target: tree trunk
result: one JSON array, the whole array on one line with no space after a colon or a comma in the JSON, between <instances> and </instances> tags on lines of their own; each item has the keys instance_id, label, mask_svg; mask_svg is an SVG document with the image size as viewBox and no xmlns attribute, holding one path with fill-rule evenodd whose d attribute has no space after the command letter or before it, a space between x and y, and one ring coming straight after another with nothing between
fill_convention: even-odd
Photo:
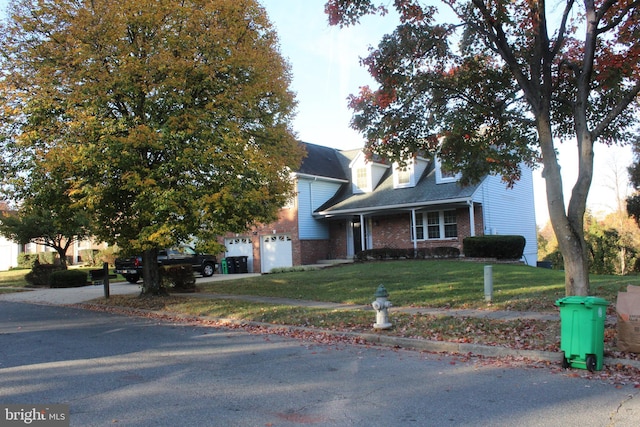
<instances>
[{"instance_id":1,"label":"tree trunk","mask_svg":"<svg viewBox=\"0 0 640 427\"><path fill-rule=\"evenodd\" d=\"M158 248L144 250L142 257L143 267L143 278L142 295L152 296L163 295L168 295L167 291L162 287L157 259L158 253Z\"/></svg>"},{"instance_id":2,"label":"tree trunk","mask_svg":"<svg viewBox=\"0 0 640 427\"><path fill-rule=\"evenodd\" d=\"M554 146L553 137L548 116L543 114L538 119L538 132L544 168L543 175L545 182L550 220L558 242L559 248L564 260L565 278L565 295L579 295L586 296L589 292L589 278L587 250L584 238L583 221L586 206L587 184L585 192L584 179L584 171L581 164L578 181L575 187L570 201L569 214L565 208L562 179ZM583 152L578 155L583 158Z\"/></svg>"},{"instance_id":3,"label":"tree trunk","mask_svg":"<svg viewBox=\"0 0 640 427\"><path fill-rule=\"evenodd\" d=\"M64 268L65 269L67 269L67 265L66 252L67 248L63 248L58 246L55 248L58 254L60 263L60 266Z\"/></svg>"}]
</instances>

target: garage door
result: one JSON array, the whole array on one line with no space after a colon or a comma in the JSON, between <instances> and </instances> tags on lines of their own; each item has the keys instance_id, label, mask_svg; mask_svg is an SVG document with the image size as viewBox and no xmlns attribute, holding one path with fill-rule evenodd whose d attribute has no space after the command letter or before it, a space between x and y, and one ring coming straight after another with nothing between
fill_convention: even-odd
<instances>
[{"instance_id":1,"label":"garage door","mask_svg":"<svg viewBox=\"0 0 640 427\"><path fill-rule=\"evenodd\" d=\"M253 273L253 247L252 240L250 237L229 238L225 239L225 246L228 251L224 254L227 256L247 256L248 271Z\"/></svg>"},{"instance_id":2,"label":"garage door","mask_svg":"<svg viewBox=\"0 0 640 427\"><path fill-rule=\"evenodd\" d=\"M273 268L290 267L293 265L292 258L292 243L290 235L270 235L261 237L261 267L263 273L268 272Z\"/></svg>"}]
</instances>

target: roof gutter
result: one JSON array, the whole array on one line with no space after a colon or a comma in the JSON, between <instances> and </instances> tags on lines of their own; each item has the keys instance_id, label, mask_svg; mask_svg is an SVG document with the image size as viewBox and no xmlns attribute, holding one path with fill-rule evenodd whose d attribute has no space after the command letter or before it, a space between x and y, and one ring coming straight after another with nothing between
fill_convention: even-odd
<instances>
[{"instance_id":1,"label":"roof gutter","mask_svg":"<svg viewBox=\"0 0 640 427\"><path fill-rule=\"evenodd\" d=\"M295 172L292 174L298 178L301 178L313 180L315 181L319 180L331 182L344 183L348 183L349 181L347 180L336 178L321 176L307 174Z\"/></svg>"},{"instance_id":2,"label":"roof gutter","mask_svg":"<svg viewBox=\"0 0 640 427\"><path fill-rule=\"evenodd\" d=\"M405 209L408 210L422 207L447 204L469 204L472 200L471 196L470 197L462 198L445 200L441 200L425 202L421 202L402 204L382 206L376 206L360 208L331 210L327 210L315 213L314 216L320 216L327 217L339 215L344 215L376 212L392 210L401 210Z\"/></svg>"}]
</instances>

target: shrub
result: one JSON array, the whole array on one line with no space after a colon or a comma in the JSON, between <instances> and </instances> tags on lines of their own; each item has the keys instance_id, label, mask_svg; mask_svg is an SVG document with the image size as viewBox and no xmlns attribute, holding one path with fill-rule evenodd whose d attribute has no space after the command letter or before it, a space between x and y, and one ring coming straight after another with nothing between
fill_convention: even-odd
<instances>
[{"instance_id":1,"label":"shrub","mask_svg":"<svg viewBox=\"0 0 640 427\"><path fill-rule=\"evenodd\" d=\"M49 279L49 284L51 288L64 288L79 287L87 285L87 274L85 271L77 270L60 270L51 272Z\"/></svg>"},{"instance_id":2,"label":"shrub","mask_svg":"<svg viewBox=\"0 0 640 427\"><path fill-rule=\"evenodd\" d=\"M35 263L38 258L38 254L34 254L20 253L17 258L18 268L25 269L31 269L33 268Z\"/></svg>"},{"instance_id":3,"label":"shrub","mask_svg":"<svg viewBox=\"0 0 640 427\"><path fill-rule=\"evenodd\" d=\"M314 271L319 269L319 268L311 266L294 266L292 267L278 267L274 268L269 271L270 274L283 273L295 272Z\"/></svg>"},{"instance_id":4,"label":"shrub","mask_svg":"<svg viewBox=\"0 0 640 427\"><path fill-rule=\"evenodd\" d=\"M490 235L484 236L468 237L463 240L463 251L466 257L494 258L499 259L520 259L523 254L526 241L523 236L511 235Z\"/></svg>"},{"instance_id":5,"label":"shrub","mask_svg":"<svg viewBox=\"0 0 640 427\"><path fill-rule=\"evenodd\" d=\"M355 258L358 261L396 259L421 259L444 258L457 258L460 254L460 249L453 247L436 247L434 248L420 248L416 250L413 248L406 248L402 249L398 248L380 248L367 250L359 252Z\"/></svg>"},{"instance_id":6,"label":"shrub","mask_svg":"<svg viewBox=\"0 0 640 427\"><path fill-rule=\"evenodd\" d=\"M25 279L31 286L40 287L44 287L49 286L49 280L50 276L53 272L58 271L64 270L64 268L59 265L47 264L41 264L36 260L31 272L25 275Z\"/></svg>"},{"instance_id":7,"label":"shrub","mask_svg":"<svg viewBox=\"0 0 640 427\"><path fill-rule=\"evenodd\" d=\"M56 252L46 251L48 252L41 252L37 254L39 263L43 265L50 264L59 264L59 262L58 257Z\"/></svg>"},{"instance_id":8,"label":"shrub","mask_svg":"<svg viewBox=\"0 0 640 427\"><path fill-rule=\"evenodd\" d=\"M191 265L187 264L180 264L178 265L174 265L162 266L160 269L160 274L162 287L175 292L196 292L196 279Z\"/></svg>"}]
</instances>

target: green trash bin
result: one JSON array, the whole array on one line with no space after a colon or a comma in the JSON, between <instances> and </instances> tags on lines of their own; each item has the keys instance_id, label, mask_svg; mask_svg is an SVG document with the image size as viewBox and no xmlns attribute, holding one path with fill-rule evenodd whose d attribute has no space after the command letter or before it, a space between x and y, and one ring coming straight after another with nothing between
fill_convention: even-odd
<instances>
[{"instance_id":1,"label":"green trash bin","mask_svg":"<svg viewBox=\"0 0 640 427\"><path fill-rule=\"evenodd\" d=\"M221 262L222 274L228 274L228 267L227 260L223 258Z\"/></svg>"},{"instance_id":2,"label":"green trash bin","mask_svg":"<svg viewBox=\"0 0 640 427\"><path fill-rule=\"evenodd\" d=\"M604 299L595 297L569 296L556 301L555 305L560 307L561 329L561 349L564 353L562 364L564 368L573 367L591 371L602 370L603 364L604 332L604 327L606 316L606 308L609 303Z\"/></svg>"}]
</instances>

